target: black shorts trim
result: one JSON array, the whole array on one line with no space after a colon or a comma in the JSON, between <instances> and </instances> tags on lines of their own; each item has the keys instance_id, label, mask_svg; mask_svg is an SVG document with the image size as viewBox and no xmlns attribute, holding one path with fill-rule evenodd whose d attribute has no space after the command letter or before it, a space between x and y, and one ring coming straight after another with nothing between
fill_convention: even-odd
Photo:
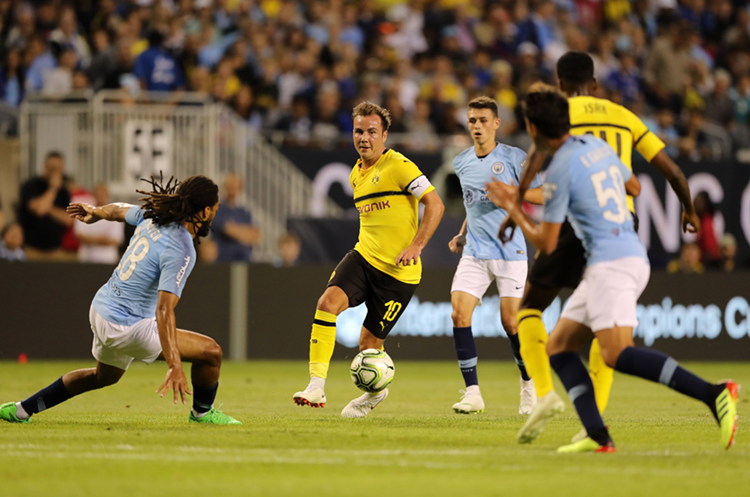
<instances>
[{"instance_id":1,"label":"black shorts trim","mask_svg":"<svg viewBox=\"0 0 750 497\"><path fill-rule=\"evenodd\" d=\"M532 286L549 289L557 289L565 287L575 289L581 281L586 264L585 251L581 242L576 236L571 224L566 220L562 225L556 250L550 254L539 254L534 263L529 273L528 280Z\"/></svg>"},{"instance_id":2,"label":"black shorts trim","mask_svg":"<svg viewBox=\"0 0 750 497\"><path fill-rule=\"evenodd\" d=\"M356 198L355 197L353 201L355 204L361 201L388 196L405 195L409 195L409 192L403 191L385 191L383 192L379 192L366 195Z\"/></svg>"},{"instance_id":3,"label":"black shorts trim","mask_svg":"<svg viewBox=\"0 0 750 497\"><path fill-rule=\"evenodd\" d=\"M385 339L403 314L413 295L418 285L402 282L379 270L366 261L358 251L352 249L338 264L327 286L337 286L347 295L350 307L356 307L364 302L368 310L363 326L379 339Z\"/></svg>"}]
</instances>

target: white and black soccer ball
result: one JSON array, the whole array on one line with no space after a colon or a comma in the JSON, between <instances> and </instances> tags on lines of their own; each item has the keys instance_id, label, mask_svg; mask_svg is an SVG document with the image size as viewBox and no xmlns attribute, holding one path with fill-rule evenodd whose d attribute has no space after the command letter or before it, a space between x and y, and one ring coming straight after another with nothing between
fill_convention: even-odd
<instances>
[{"instance_id":1,"label":"white and black soccer ball","mask_svg":"<svg viewBox=\"0 0 750 497\"><path fill-rule=\"evenodd\" d=\"M357 387L366 392L375 393L382 391L391 383L394 377L395 369L393 361L388 354L381 350L375 349L367 349L357 354L351 365L350 372L352 380Z\"/></svg>"}]
</instances>

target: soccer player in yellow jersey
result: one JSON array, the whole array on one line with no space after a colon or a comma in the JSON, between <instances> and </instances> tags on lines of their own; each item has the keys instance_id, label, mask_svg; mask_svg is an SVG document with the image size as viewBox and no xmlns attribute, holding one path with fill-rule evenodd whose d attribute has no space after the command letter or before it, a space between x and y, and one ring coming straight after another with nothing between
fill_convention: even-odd
<instances>
[{"instance_id":1,"label":"soccer player in yellow jersey","mask_svg":"<svg viewBox=\"0 0 750 497\"><path fill-rule=\"evenodd\" d=\"M595 79L593 61L589 55L581 52L568 52L558 61L557 72L560 89L569 99L571 134L593 134L607 142L615 151L625 165L632 170L632 148L636 149L666 177L682 204L682 226L685 231L696 232L700 223L694 209L688 184L682 171L665 153L663 142L650 131L637 116L625 108L610 101L589 96L598 87ZM538 256L530 272L520 311L517 316L521 353L528 372L535 383L538 399L537 405L518 435L519 443L530 443L538 436L548 421L565 408L563 402L553 389L550 365L546 351L547 335L542 319L542 312L554 299L563 287L576 288L581 279L585 265L584 249L569 223L565 222L562 226L557 249L551 254ZM591 345L589 367L598 407L601 413L606 409L613 379L613 370L604 363L599 343L595 338ZM546 154L532 150L519 185L521 198L544 163ZM502 241L513 230L505 231L509 227L516 227L509 217L501 227L499 234ZM632 197L628 196L628 207L635 215ZM585 431L574 436L575 441L586 437Z\"/></svg>"},{"instance_id":2,"label":"soccer player in yellow jersey","mask_svg":"<svg viewBox=\"0 0 750 497\"><path fill-rule=\"evenodd\" d=\"M350 181L354 191L354 202L360 217L360 230L358 243L341 261L334 271L323 294L318 301L310 341L310 382L305 390L295 393L293 397L296 404L323 408L326 402L324 386L335 343L336 317L346 309L365 303L368 310L361 332L359 349L382 349L384 340L403 313L421 279L421 253L439 224L444 211L443 203L428 180L414 163L401 154L385 147L391 119L387 110L370 102L362 102L352 112L354 145L360 156L350 175ZM386 389L378 394L366 393L350 402L342 411L342 417L364 417L389 395ZM425 208L421 226L418 221L418 203L424 204Z\"/></svg>"}]
</instances>

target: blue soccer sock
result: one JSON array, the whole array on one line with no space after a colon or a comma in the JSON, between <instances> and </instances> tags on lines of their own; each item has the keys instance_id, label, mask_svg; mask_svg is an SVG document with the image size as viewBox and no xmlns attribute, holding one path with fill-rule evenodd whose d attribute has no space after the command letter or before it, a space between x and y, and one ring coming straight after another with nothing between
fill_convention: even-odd
<instances>
[{"instance_id":1,"label":"blue soccer sock","mask_svg":"<svg viewBox=\"0 0 750 497\"><path fill-rule=\"evenodd\" d=\"M568 393L569 398L574 405L581 421L587 432L588 436L601 445L606 445L611 439L602 419L597 406L591 379L587 370L579 356L572 352L564 352L550 356L550 364L560 378Z\"/></svg>"},{"instance_id":2,"label":"blue soccer sock","mask_svg":"<svg viewBox=\"0 0 750 497\"><path fill-rule=\"evenodd\" d=\"M24 400L20 404L29 416L53 407L71 398L64 384L61 376L58 380Z\"/></svg>"},{"instance_id":3,"label":"blue soccer sock","mask_svg":"<svg viewBox=\"0 0 750 497\"><path fill-rule=\"evenodd\" d=\"M193 398L194 400L192 408L195 415L204 414L212 409L216 396L219 384L217 383L210 387L198 387L193 384Z\"/></svg>"},{"instance_id":4,"label":"blue soccer sock","mask_svg":"<svg viewBox=\"0 0 750 497\"><path fill-rule=\"evenodd\" d=\"M661 383L678 392L706 403L715 412L715 400L719 393L723 390L723 386L709 383L679 365L675 359L656 350L634 347L627 347L620 353L614 369L621 372L640 377L655 382Z\"/></svg>"},{"instance_id":5,"label":"blue soccer sock","mask_svg":"<svg viewBox=\"0 0 750 497\"><path fill-rule=\"evenodd\" d=\"M515 335L508 334L512 350L514 355L515 361L520 371L522 379L529 382L530 378L526 370L525 365L520 352L520 344L518 334L513 334Z\"/></svg>"},{"instance_id":6,"label":"blue soccer sock","mask_svg":"<svg viewBox=\"0 0 750 497\"><path fill-rule=\"evenodd\" d=\"M472 332L471 326L467 327L453 327L453 333L454 339L459 365L465 382L466 388L478 384L477 365L478 355L476 346Z\"/></svg>"}]
</instances>

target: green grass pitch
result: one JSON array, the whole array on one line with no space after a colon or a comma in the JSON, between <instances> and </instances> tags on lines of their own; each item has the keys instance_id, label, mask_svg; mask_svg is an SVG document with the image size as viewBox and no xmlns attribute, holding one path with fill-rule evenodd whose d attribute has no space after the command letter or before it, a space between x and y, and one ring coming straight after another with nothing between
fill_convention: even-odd
<instances>
[{"instance_id":1,"label":"green grass pitch","mask_svg":"<svg viewBox=\"0 0 750 497\"><path fill-rule=\"evenodd\" d=\"M228 363L223 366L218 402L224 402L224 411L245 423L238 427L216 427L187 424L188 408L154 394L165 374L164 364L134 365L118 385L74 399L39 415L29 425L0 424L0 487L5 496L132 496L211 495L228 496L343 495L430 496L696 496L749 495L750 486L750 432L741 421L737 441L728 452L719 447L719 430L706 407L658 385L616 374L611 402L605 417L618 448L617 454L558 455L553 451L581 428L571 405L531 446L519 446L514 438L525 418L517 414L518 374L514 364L480 362L479 371L487 412L472 416L454 414L450 406L458 400L462 379L455 362L399 362L389 398L365 419L340 419L340 409L359 393L348 378L348 364L333 363L327 387L328 404L323 410L295 406L291 395L307 383L307 362L268 362ZM0 402L20 400L73 368L88 367L91 363L31 362L25 365L0 361ZM750 363L697 363L688 365L711 381L729 377L750 386ZM748 409L747 401L740 399L740 416Z\"/></svg>"}]
</instances>

